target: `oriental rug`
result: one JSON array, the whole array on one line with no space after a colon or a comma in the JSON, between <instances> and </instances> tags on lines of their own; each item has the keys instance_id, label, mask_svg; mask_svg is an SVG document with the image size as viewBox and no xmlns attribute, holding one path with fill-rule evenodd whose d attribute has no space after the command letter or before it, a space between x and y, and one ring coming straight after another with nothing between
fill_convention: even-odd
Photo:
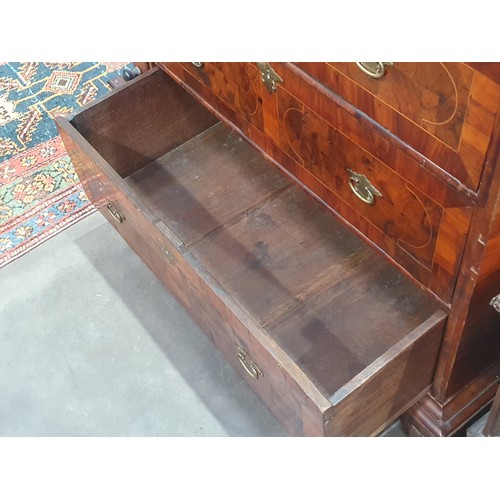
<instances>
[{"instance_id":1,"label":"oriental rug","mask_svg":"<svg viewBox=\"0 0 500 500\"><path fill-rule=\"evenodd\" d=\"M54 116L70 114L111 90L108 81L120 75L124 67L133 68L132 63L66 62L60 63L24 62L0 63L0 268L22 255L95 210L83 191L81 185L59 136L54 120Z\"/></svg>"}]
</instances>

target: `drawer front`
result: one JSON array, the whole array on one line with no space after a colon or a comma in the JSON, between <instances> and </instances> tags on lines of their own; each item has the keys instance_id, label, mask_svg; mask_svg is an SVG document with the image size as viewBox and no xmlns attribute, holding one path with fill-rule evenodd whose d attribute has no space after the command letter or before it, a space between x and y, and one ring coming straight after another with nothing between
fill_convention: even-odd
<instances>
[{"instance_id":1,"label":"drawer front","mask_svg":"<svg viewBox=\"0 0 500 500\"><path fill-rule=\"evenodd\" d=\"M331 410L329 402L288 357L242 309L235 303L205 271L191 255L186 255L191 265L184 276L188 283L188 302L185 306L191 315L210 336L227 361L246 381L278 419L291 435L324 436L324 423L327 415Z\"/></svg>"},{"instance_id":2,"label":"drawer front","mask_svg":"<svg viewBox=\"0 0 500 500\"><path fill-rule=\"evenodd\" d=\"M158 62L159 66L182 85L214 110L220 118L241 132L257 146L261 148L274 159L272 152L277 143L276 112L276 101L275 96L281 84L275 84L274 90L268 90L263 81L263 74L255 63L218 63L204 62L201 67L197 67L190 63Z\"/></svg>"},{"instance_id":3,"label":"drawer front","mask_svg":"<svg viewBox=\"0 0 500 500\"><path fill-rule=\"evenodd\" d=\"M186 64L160 63L168 72L172 72L196 94L211 105L224 117L228 119L283 168L302 183L402 268L445 302L450 302L471 217L470 200L460 194L444 180L438 178L422 167L418 160L410 156L386 131L375 127L349 108L343 108L326 93L321 93L304 83L299 71L292 71L289 65L274 63L270 64L283 81L276 85L276 92L268 92L262 83L260 89L264 122L258 128L248 121L243 113L232 110L213 93L211 88L192 78L191 72L205 72L210 63L199 70ZM364 195L368 181L379 196Z\"/></svg>"},{"instance_id":4,"label":"drawer front","mask_svg":"<svg viewBox=\"0 0 500 500\"><path fill-rule=\"evenodd\" d=\"M284 163L294 175L365 236L425 285L446 301L450 301L469 224L470 210L466 207L447 207L442 205L357 144L327 121L290 94L283 87L278 94L278 120L280 148L290 159ZM418 168L409 163L406 168Z\"/></svg>"},{"instance_id":5,"label":"drawer front","mask_svg":"<svg viewBox=\"0 0 500 500\"><path fill-rule=\"evenodd\" d=\"M495 84L465 64L452 62L440 63L382 63L296 63L300 67L388 129L472 190L477 190L500 96Z\"/></svg>"},{"instance_id":6,"label":"drawer front","mask_svg":"<svg viewBox=\"0 0 500 500\"><path fill-rule=\"evenodd\" d=\"M328 194L324 199L336 208L338 198L358 214L376 227L396 244L406 251L427 268L431 266L436 246L439 226L442 220L443 210L437 203L420 191L412 186L389 167L360 147L283 89L279 95L280 147L285 153L323 185ZM351 222L356 223L358 217L352 217Z\"/></svg>"}]
</instances>

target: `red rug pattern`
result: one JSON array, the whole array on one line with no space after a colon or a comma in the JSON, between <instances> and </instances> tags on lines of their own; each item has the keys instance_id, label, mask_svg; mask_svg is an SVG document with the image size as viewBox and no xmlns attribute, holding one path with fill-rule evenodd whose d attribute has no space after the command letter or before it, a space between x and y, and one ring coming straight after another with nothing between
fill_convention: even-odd
<instances>
[{"instance_id":1,"label":"red rug pattern","mask_svg":"<svg viewBox=\"0 0 500 500\"><path fill-rule=\"evenodd\" d=\"M109 80L117 76L125 66L132 67L126 63L0 63L0 268L29 251L95 210L85 195L57 131L54 121L54 116L73 113L86 104L110 91Z\"/></svg>"}]
</instances>

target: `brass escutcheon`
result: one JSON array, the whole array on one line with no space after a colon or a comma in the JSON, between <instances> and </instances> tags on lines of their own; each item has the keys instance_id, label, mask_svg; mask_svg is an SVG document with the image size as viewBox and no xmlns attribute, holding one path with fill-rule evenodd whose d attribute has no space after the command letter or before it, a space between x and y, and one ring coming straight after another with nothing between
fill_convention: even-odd
<instances>
[{"instance_id":1,"label":"brass escutcheon","mask_svg":"<svg viewBox=\"0 0 500 500\"><path fill-rule=\"evenodd\" d=\"M492 298L489 304L490 305L498 312L500 313L500 294Z\"/></svg>"},{"instance_id":2,"label":"brass escutcheon","mask_svg":"<svg viewBox=\"0 0 500 500\"><path fill-rule=\"evenodd\" d=\"M382 193L378 189L373 186L366 176L355 172L348 168L345 168L349 174L349 185L354 194L360 199L367 204L372 205L375 203L375 196L382 197Z\"/></svg>"},{"instance_id":3,"label":"brass escutcheon","mask_svg":"<svg viewBox=\"0 0 500 500\"><path fill-rule=\"evenodd\" d=\"M385 66L391 66L394 64L391 62L356 62L356 65L366 74L372 78L377 79L382 78L385 74Z\"/></svg>"},{"instance_id":4,"label":"brass escutcheon","mask_svg":"<svg viewBox=\"0 0 500 500\"><path fill-rule=\"evenodd\" d=\"M255 363L246 351L237 345L237 351L238 349L237 356L239 361L245 370L249 375L251 377L257 380L258 379L264 376L262 372Z\"/></svg>"},{"instance_id":5,"label":"brass escutcheon","mask_svg":"<svg viewBox=\"0 0 500 500\"><path fill-rule=\"evenodd\" d=\"M125 221L125 218L117 208L112 202L108 202L106 206L107 209L111 215L117 222L122 223Z\"/></svg>"},{"instance_id":6,"label":"brass escutcheon","mask_svg":"<svg viewBox=\"0 0 500 500\"><path fill-rule=\"evenodd\" d=\"M256 62L257 65L261 73L262 81L266 87L269 93L274 93L277 88L277 83L283 83L282 79L267 62Z\"/></svg>"}]
</instances>

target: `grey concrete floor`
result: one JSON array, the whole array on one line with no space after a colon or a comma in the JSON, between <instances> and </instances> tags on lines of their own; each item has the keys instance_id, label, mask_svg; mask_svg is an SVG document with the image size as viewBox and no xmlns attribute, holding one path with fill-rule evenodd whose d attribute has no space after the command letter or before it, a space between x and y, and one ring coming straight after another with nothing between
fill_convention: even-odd
<instances>
[{"instance_id":1,"label":"grey concrete floor","mask_svg":"<svg viewBox=\"0 0 500 500\"><path fill-rule=\"evenodd\" d=\"M94 213L0 270L0 436L288 436L278 422L236 372L227 364L198 327L99 213ZM385 435L402 436L397 426L392 426Z\"/></svg>"},{"instance_id":2,"label":"grey concrete floor","mask_svg":"<svg viewBox=\"0 0 500 500\"><path fill-rule=\"evenodd\" d=\"M0 270L0 436L286 436L276 420L238 375L224 363L222 358L197 326L99 213L94 213Z\"/></svg>"}]
</instances>

